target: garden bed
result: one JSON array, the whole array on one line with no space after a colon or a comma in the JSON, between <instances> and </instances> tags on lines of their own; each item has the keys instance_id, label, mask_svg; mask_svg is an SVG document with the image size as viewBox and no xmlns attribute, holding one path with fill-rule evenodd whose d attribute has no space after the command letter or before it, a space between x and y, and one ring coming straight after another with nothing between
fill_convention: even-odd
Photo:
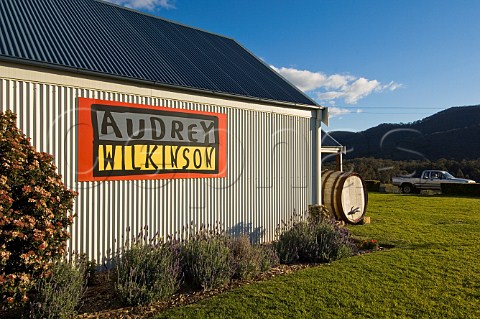
<instances>
[{"instance_id":1,"label":"garden bed","mask_svg":"<svg viewBox=\"0 0 480 319\"><path fill-rule=\"evenodd\" d=\"M147 306L129 307L123 307L118 301L113 286L112 276L106 272L101 274L97 282L88 288L82 301L82 305L79 310L79 314L75 318L81 319L94 318L126 318L130 319L144 318L148 318L164 310L180 306L191 304L199 301L222 293L241 286L269 279L278 276L288 274L303 269L317 266L320 264L299 264L297 265L280 265L260 274L249 280L234 280L227 285L222 287L205 291L199 291L183 288L181 292L174 295L167 300L151 304Z\"/></svg>"},{"instance_id":2,"label":"garden bed","mask_svg":"<svg viewBox=\"0 0 480 319\"><path fill-rule=\"evenodd\" d=\"M132 319L149 318L166 310L195 303L245 285L249 285L299 271L305 269L315 267L320 267L326 264L320 263L302 263L304 264L279 265L268 270L248 280L232 280L229 284L222 287L205 291L201 291L190 289L183 287L180 292L175 294L170 298L166 300L153 303L147 306L129 307L123 307L116 296L114 288L113 275L108 272L99 273L95 281L87 290L82 300L76 319L111 318L119 318ZM393 248L393 245L384 244L373 246L368 246L373 240L354 240L360 249L356 251L356 255L361 255L377 251Z\"/></svg>"}]
</instances>

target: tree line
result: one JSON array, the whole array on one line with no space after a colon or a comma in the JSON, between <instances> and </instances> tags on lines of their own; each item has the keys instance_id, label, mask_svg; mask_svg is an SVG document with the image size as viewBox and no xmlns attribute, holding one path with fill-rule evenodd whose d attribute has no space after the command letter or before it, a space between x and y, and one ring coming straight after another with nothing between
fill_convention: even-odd
<instances>
[{"instance_id":1,"label":"tree line","mask_svg":"<svg viewBox=\"0 0 480 319\"><path fill-rule=\"evenodd\" d=\"M351 171L360 174L364 180L379 180L383 183L391 183L392 177L417 175L427 169L433 169L444 170L452 173L455 177L471 179L480 182L480 159L470 160L449 160L442 158L434 161L420 160L399 161L387 159L381 159L370 157L366 158L357 158L344 161L344 171ZM335 162L324 162L322 168L335 170Z\"/></svg>"}]
</instances>

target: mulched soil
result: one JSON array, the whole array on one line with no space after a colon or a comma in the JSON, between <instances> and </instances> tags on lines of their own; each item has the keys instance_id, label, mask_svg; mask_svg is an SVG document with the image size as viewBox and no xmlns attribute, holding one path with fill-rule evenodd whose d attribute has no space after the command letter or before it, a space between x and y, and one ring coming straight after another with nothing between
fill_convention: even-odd
<instances>
[{"instance_id":1,"label":"mulched soil","mask_svg":"<svg viewBox=\"0 0 480 319\"><path fill-rule=\"evenodd\" d=\"M281 265L264 272L252 279L248 280L234 280L229 285L219 288L206 291L183 291L172 296L170 299L145 306L133 307L122 307L115 295L113 283L108 273L101 273L94 284L88 287L83 300L83 304L79 310L75 319L108 318L136 319L141 318L149 318L165 310L176 307L191 304L235 288L255 282L269 279L278 276L294 272L299 270L316 266L320 264L298 264L294 265Z\"/></svg>"}]
</instances>

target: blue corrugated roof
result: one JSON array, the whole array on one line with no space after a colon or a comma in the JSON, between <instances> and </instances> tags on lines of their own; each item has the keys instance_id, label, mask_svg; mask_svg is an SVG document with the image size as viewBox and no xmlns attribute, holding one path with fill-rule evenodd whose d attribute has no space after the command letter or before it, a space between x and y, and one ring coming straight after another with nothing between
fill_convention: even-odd
<instances>
[{"instance_id":1,"label":"blue corrugated roof","mask_svg":"<svg viewBox=\"0 0 480 319\"><path fill-rule=\"evenodd\" d=\"M322 147L342 147L342 145L327 132L326 133L323 129L321 132L322 136Z\"/></svg>"},{"instance_id":2,"label":"blue corrugated roof","mask_svg":"<svg viewBox=\"0 0 480 319\"><path fill-rule=\"evenodd\" d=\"M46 66L72 68L78 71L92 72L107 75L190 89L298 104L318 105L304 94L286 81L265 64L241 46L235 40L148 15L101 1L93 0L0 0L0 58L28 63L40 63Z\"/></svg>"}]
</instances>

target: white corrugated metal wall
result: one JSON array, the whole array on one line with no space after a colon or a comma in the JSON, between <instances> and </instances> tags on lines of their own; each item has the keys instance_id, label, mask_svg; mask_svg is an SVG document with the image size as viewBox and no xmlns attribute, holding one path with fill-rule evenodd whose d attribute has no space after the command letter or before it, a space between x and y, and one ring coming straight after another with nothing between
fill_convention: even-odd
<instances>
[{"instance_id":1,"label":"white corrugated metal wall","mask_svg":"<svg viewBox=\"0 0 480 319\"><path fill-rule=\"evenodd\" d=\"M248 232L256 239L263 241L273 240L275 227L283 220L287 220L294 210L303 212L312 201L312 142L311 119L306 117L187 102L73 87L0 78L0 110L10 109L17 114L19 127L31 140L35 149L55 155L55 163L67 186L80 192L73 209L78 216L73 225L70 247L75 251L88 253L89 257L101 262L108 252L116 250L125 238L139 233L147 225L151 234L157 232L163 236L173 234L189 224L213 224L221 222L226 230L232 233ZM226 178L214 179L192 179L85 182L76 182L77 97L82 97L223 113L228 115L228 170Z\"/></svg>"}]
</instances>

